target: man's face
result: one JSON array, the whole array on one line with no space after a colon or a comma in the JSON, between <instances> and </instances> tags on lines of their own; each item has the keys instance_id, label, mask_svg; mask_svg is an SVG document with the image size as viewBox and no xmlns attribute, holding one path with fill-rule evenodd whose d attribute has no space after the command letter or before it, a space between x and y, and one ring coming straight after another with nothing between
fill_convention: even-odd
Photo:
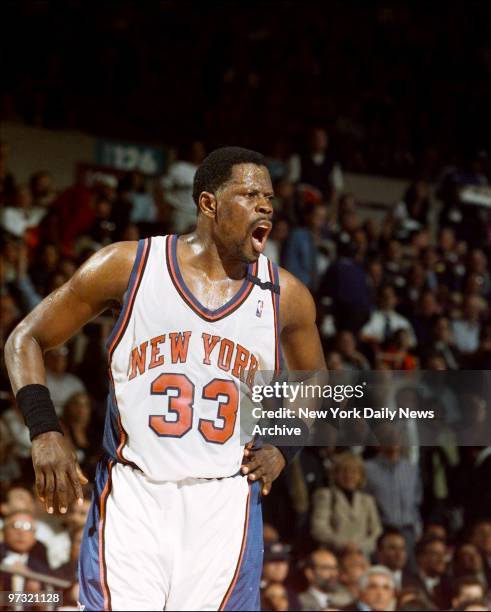
<instances>
[{"instance_id":1,"label":"man's face","mask_svg":"<svg viewBox=\"0 0 491 612\"><path fill-rule=\"evenodd\" d=\"M264 594L265 599L271 603L272 609L277 611L289 609L288 604L288 596L287 591L283 585L278 583L273 583L266 587Z\"/></svg>"},{"instance_id":2,"label":"man's face","mask_svg":"<svg viewBox=\"0 0 491 612\"><path fill-rule=\"evenodd\" d=\"M213 238L220 252L230 258L251 263L257 260L263 251L268 236L271 229L272 205L273 190L270 176L266 167L253 164L239 164L233 167L230 180L216 192L216 212L213 225Z\"/></svg>"},{"instance_id":3,"label":"man's face","mask_svg":"<svg viewBox=\"0 0 491 612\"><path fill-rule=\"evenodd\" d=\"M268 561L263 564L263 571L262 575L263 579L267 582L278 582L282 583L288 575L289 569L289 562L285 560L275 560L273 561Z\"/></svg>"},{"instance_id":4,"label":"man's face","mask_svg":"<svg viewBox=\"0 0 491 612\"><path fill-rule=\"evenodd\" d=\"M35 534L35 523L31 514L19 512L9 516L5 522L4 529L4 540L7 547L11 550L20 554L28 553L33 547L36 541Z\"/></svg>"},{"instance_id":5,"label":"man's face","mask_svg":"<svg viewBox=\"0 0 491 612\"><path fill-rule=\"evenodd\" d=\"M397 304L397 300L396 295L394 291L391 287L385 287L381 294L380 304L381 310L389 311L393 310Z\"/></svg>"},{"instance_id":6,"label":"man's face","mask_svg":"<svg viewBox=\"0 0 491 612\"><path fill-rule=\"evenodd\" d=\"M456 560L463 569L468 573L472 574L472 573L481 571L483 566L483 561L478 549L474 545L469 543L461 546L456 553Z\"/></svg>"},{"instance_id":7,"label":"man's face","mask_svg":"<svg viewBox=\"0 0 491 612\"><path fill-rule=\"evenodd\" d=\"M482 521L477 525L473 531L472 539L472 543L483 553L487 555L491 554L491 522L486 521Z\"/></svg>"},{"instance_id":8,"label":"man's face","mask_svg":"<svg viewBox=\"0 0 491 612\"><path fill-rule=\"evenodd\" d=\"M370 609L374 611L385 611L390 609L394 598L394 587L391 579L383 574L374 574L369 576L367 586L360 592L360 600L367 604Z\"/></svg>"},{"instance_id":9,"label":"man's face","mask_svg":"<svg viewBox=\"0 0 491 612\"><path fill-rule=\"evenodd\" d=\"M407 558L407 553L405 540L402 536L396 534L388 535L383 539L378 552L378 562L393 571L400 570L405 566Z\"/></svg>"},{"instance_id":10,"label":"man's face","mask_svg":"<svg viewBox=\"0 0 491 612\"><path fill-rule=\"evenodd\" d=\"M345 554L342 559L342 568L340 574L340 580L348 589L354 593L357 593L357 589L361 576L369 569L369 563L365 555L359 552L354 552L349 554Z\"/></svg>"},{"instance_id":11,"label":"man's face","mask_svg":"<svg viewBox=\"0 0 491 612\"><path fill-rule=\"evenodd\" d=\"M338 582L339 573L338 564L336 557L327 551L315 551L311 557L311 565L304 571L307 579L311 585L326 593L332 592L335 588Z\"/></svg>"},{"instance_id":12,"label":"man's face","mask_svg":"<svg viewBox=\"0 0 491 612\"><path fill-rule=\"evenodd\" d=\"M35 510L35 504L33 495L30 491L22 487L14 487L8 490L6 502L2 503L0 507L0 510L3 515L7 515L13 512L22 510L32 512Z\"/></svg>"},{"instance_id":13,"label":"man's face","mask_svg":"<svg viewBox=\"0 0 491 612\"><path fill-rule=\"evenodd\" d=\"M446 569L447 563L446 556L447 558L447 552L445 544L442 542L435 541L427 544L420 557L417 561L423 571L430 577L435 577L443 575Z\"/></svg>"}]
</instances>

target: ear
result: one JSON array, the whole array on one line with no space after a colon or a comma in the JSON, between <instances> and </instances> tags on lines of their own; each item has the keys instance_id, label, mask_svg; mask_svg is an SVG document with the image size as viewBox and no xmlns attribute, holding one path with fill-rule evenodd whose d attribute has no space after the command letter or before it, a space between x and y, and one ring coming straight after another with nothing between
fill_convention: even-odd
<instances>
[{"instance_id":1,"label":"ear","mask_svg":"<svg viewBox=\"0 0 491 612\"><path fill-rule=\"evenodd\" d=\"M217 209L217 201L215 195L209 192L202 192L200 195L198 207L199 207L199 212L208 217L213 219L216 217Z\"/></svg>"}]
</instances>

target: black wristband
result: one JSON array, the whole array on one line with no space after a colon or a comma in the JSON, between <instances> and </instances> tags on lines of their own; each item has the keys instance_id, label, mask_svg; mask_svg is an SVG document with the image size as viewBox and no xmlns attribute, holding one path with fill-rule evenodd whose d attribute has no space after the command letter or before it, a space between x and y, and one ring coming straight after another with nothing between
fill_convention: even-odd
<instances>
[{"instance_id":1,"label":"black wristband","mask_svg":"<svg viewBox=\"0 0 491 612\"><path fill-rule=\"evenodd\" d=\"M40 384L30 384L23 387L17 392L16 399L17 404L23 415L25 423L29 430L31 442L39 434L51 431L55 431L63 434L48 388Z\"/></svg>"}]
</instances>

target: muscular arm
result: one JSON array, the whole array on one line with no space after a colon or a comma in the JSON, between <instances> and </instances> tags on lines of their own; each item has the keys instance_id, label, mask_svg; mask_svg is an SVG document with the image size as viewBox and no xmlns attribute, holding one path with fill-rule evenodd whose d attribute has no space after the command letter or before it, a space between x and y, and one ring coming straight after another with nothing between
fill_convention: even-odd
<instances>
[{"instance_id":1,"label":"muscular arm","mask_svg":"<svg viewBox=\"0 0 491 612\"><path fill-rule=\"evenodd\" d=\"M5 348L6 364L14 393L27 384L45 384L44 352L65 342L70 338L85 324L112 305L122 302L136 254L137 243L127 242L114 244L99 251L80 267L70 280L43 300L30 314L23 319L8 338Z\"/></svg>"},{"instance_id":2,"label":"muscular arm","mask_svg":"<svg viewBox=\"0 0 491 612\"><path fill-rule=\"evenodd\" d=\"M281 290L280 305L280 325L281 341L284 355L289 370L298 371L318 371L327 369L316 323L316 310L314 301L308 289L295 277L285 270L280 269L279 278ZM286 464L284 455L278 448L271 445L266 445L258 450L252 450L246 447L244 452L247 462L242 467L242 472L248 475L250 480L262 480L262 494L266 495L270 492L272 483L279 475Z\"/></svg>"},{"instance_id":3,"label":"muscular arm","mask_svg":"<svg viewBox=\"0 0 491 612\"><path fill-rule=\"evenodd\" d=\"M279 277L281 290L280 305L280 316L281 340L284 354L289 370L317 371L326 369L325 361L316 321L316 309L314 301L308 289L296 278L286 270L280 269Z\"/></svg>"},{"instance_id":4,"label":"muscular arm","mask_svg":"<svg viewBox=\"0 0 491 612\"><path fill-rule=\"evenodd\" d=\"M35 384L44 385L46 380L43 356L46 351L67 341L84 325L110 306L121 302L127 287L136 253L137 243L127 242L112 245L101 250L84 263L69 281L44 299L14 330L8 339L5 348L6 364L14 393L26 385ZM82 499L81 485L86 482L68 444L62 435L54 430L34 436L32 447L32 457L39 497L45 502L48 512L53 513L55 506L64 514L71 498Z\"/></svg>"}]
</instances>

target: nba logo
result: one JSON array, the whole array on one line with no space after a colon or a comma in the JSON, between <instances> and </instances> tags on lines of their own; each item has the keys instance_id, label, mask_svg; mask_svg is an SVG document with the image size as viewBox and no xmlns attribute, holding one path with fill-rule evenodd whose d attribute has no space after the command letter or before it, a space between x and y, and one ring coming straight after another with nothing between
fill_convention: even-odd
<instances>
[{"instance_id":1,"label":"nba logo","mask_svg":"<svg viewBox=\"0 0 491 612\"><path fill-rule=\"evenodd\" d=\"M263 306L263 302L262 300L258 300L258 302L256 312L256 316L260 318L262 315Z\"/></svg>"}]
</instances>

